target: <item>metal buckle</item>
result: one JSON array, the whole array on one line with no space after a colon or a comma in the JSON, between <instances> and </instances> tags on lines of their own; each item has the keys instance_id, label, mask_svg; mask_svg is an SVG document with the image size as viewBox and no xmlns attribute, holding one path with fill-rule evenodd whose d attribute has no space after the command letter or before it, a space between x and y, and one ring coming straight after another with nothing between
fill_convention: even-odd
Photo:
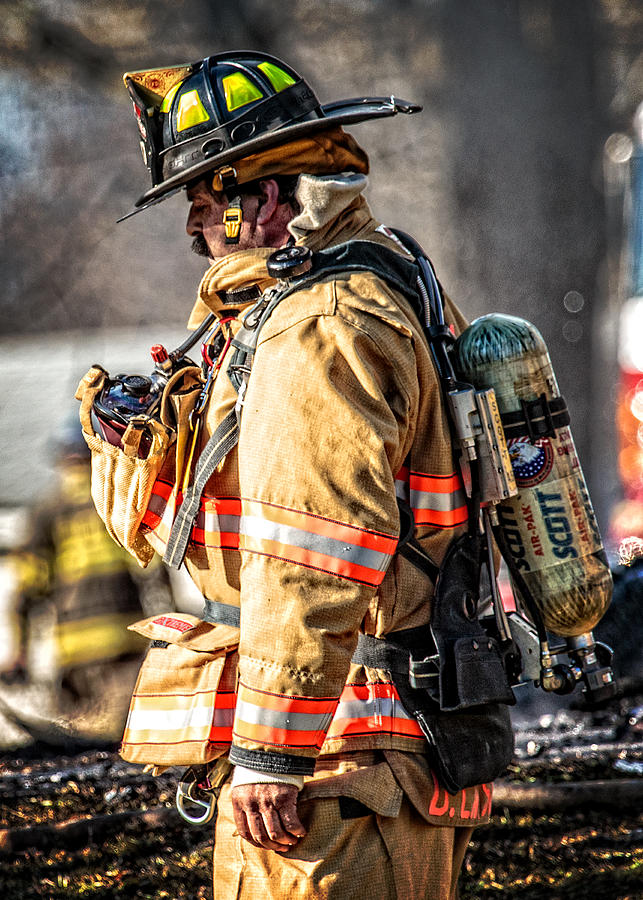
<instances>
[{"instance_id":1,"label":"metal buckle","mask_svg":"<svg viewBox=\"0 0 643 900\"><path fill-rule=\"evenodd\" d=\"M196 774L193 769L187 769L177 787L176 798L176 805L179 813L184 820L193 825L204 825L211 821L216 810L217 798L215 794L207 794L203 788L199 787ZM202 810L201 813L191 814L185 806L186 801ZM197 790L202 796L208 799L202 799L194 794ZM190 775L190 781L185 780Z\"/></svg>"},{"instance_id":2,"label":"metal buckle","mask_svg":"<svg viewBox=\"0 0 643 900\"><path fill-rule=\"evenodd\" d=\"M431 681L439 676L439 655L437 654L419 660L409 656L409 682L412 688L427 688L429 685L434 686Z\"/></svg>"},{"instance_id":3,"label":"metal buckle","mask_svg":"<svg viewBox=\"0 0 643 900\"><path fill-rule=\"evenodd\" d=\"M215 366L213 363L209 369L205 381L194 408L190 413L188 418L188 422L191 430L194 430L198 419L204 411L208 398L214 374Z\"/></svg>"},{"instance_id":4,"label":"metal buckle","mask_svg":"<svg viewBox=\"0 0 643 900\"><path fill-rule=\"evenodd\" d=\"M224 191L236 186L238 175L237 171L232 165L224 165L213 174L220 176L219 177Z\"/></svg>"}]
</instances>

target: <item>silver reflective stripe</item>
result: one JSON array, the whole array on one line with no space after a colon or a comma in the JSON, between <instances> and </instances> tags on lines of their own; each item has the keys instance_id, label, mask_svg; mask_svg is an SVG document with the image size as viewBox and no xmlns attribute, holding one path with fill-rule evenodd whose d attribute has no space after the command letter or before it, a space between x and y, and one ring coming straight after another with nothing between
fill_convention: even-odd
<instances>
[{"instance_id":1,"label":"silver reflective stripe","mask_svg":"<svg viewBox=\"0 0 643 900\"><path fill-rule=\"evenodd\" d=\"M200 514L196 524L202 527L206 532L217 533L238 533L240 526L240 516L227 514L220 515L215 512L207 510Z\"/></svg>"},{"instance_id":2,"label":"silver reflective stripe","mask_svg":"<svg viewBox=\"0 0 643 900\"><path fill-rule=\"evenodd\" d=\"M170 710L132 710L129 715L126 727L132 731L143 730L166 731L173 731L188 728L208 728L212 725L219 727L231 726L234 718L234 709L214 710L214 718L212 705L183 710L178 709Z\"/></svg>"},{"instance_id":3,"label":"silver reflective stripe","mask_svg":"<svg viewBox=\"0 0 643 900\"><path fill-rule=\"evenodd\" d=\"M332 718L332 713L315 714L292 712L282 712L263 708L238 698L236 707L237 711L236 717L239 721L286 731L326 731L328 724Z\"/></svg>"},{"instance_id":4,"label":"silver reflective stripe","mask_svg":"<svg viewBox=\"0 0 643 900\"><path fill-rule=\"evenodd\" d=\"M241 533L257 540L268 540L305 549L338 559L376 571L384 571L389 563L391 555L325 536L321 536L313 533L258 517L245 515L241 517L240 529Z\"/></svg>"},{"instance_id":5,"label":"silver reflective stripe","mask_svg":"<svg viewBox=\"0 0 643 900\"><path fill-rule=\"evenodd\" d=\"M449 512L458 509L466 504L465 493L461 491L443 493L437 492L420 491L411 489L411 506L415 509L427 509L442 512Z\"/></svg>"},{"instance_id":6,"label":"silver reflective stripe","mask_svg":"<svg viewBox=\"0 0 643 900\"><path fill-rule=\"evenodd\" d=\"M395 484L395 489L396 497L407 502L409 498L409 485L407 481L396 479Z\"/></svg>"},{"instance_id":7,"label":"silver reflective stripe","mask_svg":"<svg viewBox=\"0 0 643 900\"><path fill-rule=\"evenodd\" d=\"M340 701L334 719L350 719L354 720L377 717L384 718L395 718L412 719L413 717L407 714L401 703L393 698L370 698L366 700Z\"/></svg>"}]
</instances>

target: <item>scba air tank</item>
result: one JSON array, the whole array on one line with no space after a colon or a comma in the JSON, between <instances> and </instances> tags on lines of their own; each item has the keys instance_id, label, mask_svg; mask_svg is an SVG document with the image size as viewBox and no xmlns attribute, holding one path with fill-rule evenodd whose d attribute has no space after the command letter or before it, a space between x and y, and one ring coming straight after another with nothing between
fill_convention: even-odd
<instances>
[{"instance_id":1,"label":"scba air tank","mask_svg":"<svg viewBox=\"0 0 643 900\"><path fill-rule=\"evenodd\" d=\"M537 329L525 319L493 313L475 320L455 342L454 361L460 376L478 390L494 388L519 494L496 505L499 521L511 554L540 611L547 630L563 637L571 637L589 632L603 616L611 600L612 582L609 567L570 429L566 406L560 394L545 342Z\"/></svg>"}]
</instances>

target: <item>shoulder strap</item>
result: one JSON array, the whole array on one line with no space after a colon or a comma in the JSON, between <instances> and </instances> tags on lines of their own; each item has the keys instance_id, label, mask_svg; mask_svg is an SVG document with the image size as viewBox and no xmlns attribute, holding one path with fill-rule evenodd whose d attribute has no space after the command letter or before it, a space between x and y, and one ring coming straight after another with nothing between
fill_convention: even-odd
<instances>
[{"instance_id":1,"label":"shoulder strap","mask_svg":"<svg viewBox=\"0 0 643 900\"><path fill-rule=\"evenodd\" d=\"M225 457L238 442L240 418L247 385L252 367L261 330L279 303L288 296L330 276L358 271L373 272L408 300L422 323L425 319L419 286L421 282L420 270L417 264L400 253L374 241L351 241L313 254L311 269L303 275L265 292L259 300L243 317L243 326L232 342L235 351L226 371L239 396L234 411L228 414L215 430L198 459L193 483L186 492L172 527L163 559L171 568L179 568L183 561L194 522L198 514L202 494L208 480ZM404 555L423 572L434 577L433 564L409 535L404 543Z\"/></svg>"}]
</instances>

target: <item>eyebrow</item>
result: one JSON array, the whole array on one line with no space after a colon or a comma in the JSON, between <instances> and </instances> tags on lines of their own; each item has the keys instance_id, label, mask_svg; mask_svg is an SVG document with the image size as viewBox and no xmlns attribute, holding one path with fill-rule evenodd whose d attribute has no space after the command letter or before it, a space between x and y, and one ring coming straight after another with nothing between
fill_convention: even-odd
<instances>
[{"instance_id":1,"label":"eyebrow","mask_svg":"<svg viewBox=\"0 0 643 900\"><path fill-rule=\"evenodd\" d=\"M209 197L213 198L216 203L220 203L224 202L226 198L224 192L220 191L213 191L206 189L200 189L191 195L191 191L196 191L196 184L194 187L186 186L186 195L189 202L194 202L200 199L206 200Z\"/></svg>"}]
</instances>

